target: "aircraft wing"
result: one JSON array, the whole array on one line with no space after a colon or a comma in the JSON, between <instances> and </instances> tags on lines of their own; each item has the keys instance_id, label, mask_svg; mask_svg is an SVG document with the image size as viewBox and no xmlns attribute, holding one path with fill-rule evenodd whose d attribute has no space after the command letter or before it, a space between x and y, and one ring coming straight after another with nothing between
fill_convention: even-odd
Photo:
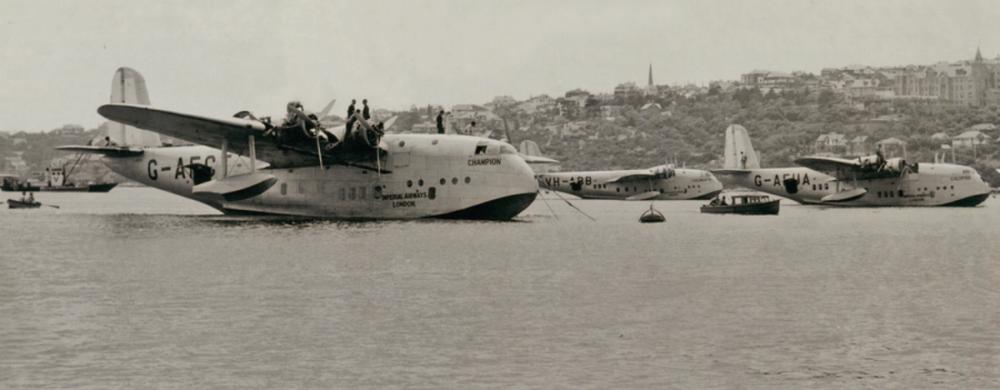
<instances>
[{"instance_id":1,"label":"aircraft wing","mask_svg":"<svg viewBox=\"0 0 1000 390\"><path fill-rule=\"evenodd\" d=\"M714 175L725 175L740 176L749 175L751 172L751 170L741 169L718 169L709 171Z\"/></svg>"},{"instance_id":2,"label":"aircraft wing","mask_svg":"<svg viewBox=\"0 0 1000 390\"><path fill-rule=\"evenodd\" d=\"M216 148L221 147L223 141L228 141L228 148L230 152L249 156L249 136L254 135L257 159L268 162L272 168L288 168L306 166L315 166L319 164L319 155L316 147L311 145L281 145L275 137L264 135L268 128L263 122L242 118L217 118L184 113L131 104L107 104L98 108L98 113L108 119L138 128L155 132L186 141ZM335 162L335 156L323 150L323 161Z\"/></svg>"},{"instance_id":3,"label":"aircraft wing","mask_svg":"<svg viewBox=\"0 0 1000 390\"><path fill-rule=\"evenodd\" d=\"M897 176L899 175L888 170L878 171L874 171L868 166L863 165L860 161L828 157L804 157L794 161L796 164L810 169L829 174L840 180L857 179L859 180L885 178Z\"/></svg>"},{"instance_id":4,"label":"aircraft wing","mask_svg":"<svg viewBox=\"0 0 1000 390\"><path fill-rule=\"evenodd\" d=\"M54 149L59 150L81 153L101 154L111 157L129 157L138 156L143 154L142 150L129 149L115 146L84 146L71 145L67 146L59 146Z\"/></svg>"},{"instance_id":5,"label":"aircraft wing","mask_svg":"<svg viewBox=\"0 0 1000 390\"><path fill-rule=\"evenodd\" d=\"M609 178L603 181L603 183L620 183L632 180L649 179L653 179L657 177L657 174L652 170L632 170L630 171L620 171L618 175Z\"/></svg>"}]
</instances>

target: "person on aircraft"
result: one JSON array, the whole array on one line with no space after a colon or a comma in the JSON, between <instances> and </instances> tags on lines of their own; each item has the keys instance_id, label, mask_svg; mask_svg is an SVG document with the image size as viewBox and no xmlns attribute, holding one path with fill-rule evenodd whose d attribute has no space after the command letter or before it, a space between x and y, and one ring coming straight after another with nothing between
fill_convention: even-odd
<instances>
[{"instance_id":1,"label":"person on aircraft","mask_svg":"<svg viewBox=\"0 0 1000 390\"><path fill-rule=\"evenodd\" d=\"M350 105L349 105L347 113L347 117L349 118L353 115L356 110L355 109L356 100L354 99L353 98Z\"/></svg>"},{"instance_id":2,"label":"person on aircraft","mask_svg":"<svg viewBox=\"0 0 1000 390\"><path fill-rule=\"evenodd\" d=\"M35 201L35 200L33 196L33 192L29 192L28 195L27 202L30 203L34 203Z\"/></svg>"},{"instance_id":3,"label":"person on aircraft","mask_svg":"<svg viewBox=\"0 0 1000 390\"><path fill-rule=\"evenodd\" d=\"M721 197L720 196L721 200L719 204L721 206L727 206L727 203L725 197Z\"/></svg>"},{"instance_id":4,"label":"person on aircraft","mask_svg":"<svg viewBox=\"0 0 1000 390\"><path fill-rule=\"evenodd\" d=\"M370 113L369 108L367 103L367 99L363 99L363 105L362 116L366 121L370 119Z\"/></svg>"},{"instance_id":5,"label":"person on aircraft","mask_svg":"<svg viewBox=\"0 0 1000 390\"><path fill-rule=\"evenodd\" d=\"M710 201L709 206L718 206L720 202L718 196L716 196Z\"/></svg>"},{"instance_id":6,"label":"person on aircraft","mask_svg":"<svg viewBox=\"0 0 1000 390\"><path fill-rule=\"evenodd\" d=\"M437 130L438 134L445 134L445 131L443 123L443 118L444 112L442 109L437 116L436 118L436 122Z\"/></svg>"},{"instance_id":7,"label":"person on aircraft","mask_svg":"<svg viewBox=\"0 0 1000 390\"><path fill-rule=\"evenodd\" d=\"M741 161L742 169L746 169L747 156L742 151L740 152L741 156Z\"/></svg>"},{"instance_id":8,"label":"person on aircraft","mask_svg":"<svg viewBox=\"0 0 1000 390\"><path fill-rule=\"evenodd\" d=\"M877 169L880 170L882 169L886 162L884 158L884 154L883 153L881 144L877 144L876 155L876 159Z\"/></svg>"},{"instance_id":9,"label":"person on aircraft","mask_svg":"<svg viewBox=\"0 0 1000 390\"><path fill-rule=\"evenodd\" d=\"M463 133L466 135L472 135L475 130L476 123L475 121L471 121L471 123L464 128Z\"/></svg>"}]
</instances>

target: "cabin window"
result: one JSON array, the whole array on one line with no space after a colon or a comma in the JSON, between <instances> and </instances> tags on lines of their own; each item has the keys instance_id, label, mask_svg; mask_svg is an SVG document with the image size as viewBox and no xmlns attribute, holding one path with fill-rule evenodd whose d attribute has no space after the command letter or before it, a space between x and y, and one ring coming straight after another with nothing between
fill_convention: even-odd
<instances>
[{"instance_id":1,"label":"cabin window","mask_svg":"<svg viewBox=\"0 0 1000 390\"><path fill-rule=\"evenodd\" d=\"M452 183L453 185L458 183L458 179L457 178L453 178L452 181Z\"/></svg>"},{"instance_id":2,"label":"cabin window","mask_svg":"<svg viewBox=\"0 0 1000 390\"><path fill-rule=\"evenodd\" d=\"M300 194L304 194L305 192L305 183L301 181L299 182L298 183L298 191Z\"/></svg>"},{"instance_id":3,"label":"cabin window","mask_svg":"<svg viewBox=\"0 0 1000 390\"><path fill-rule=\"evenodd\" d=\"M355 187L351 187L349 191L349 199L352 200L356 200L357 190Z\"/></svg>"},{"instance_id":4,"label":"cabin window","mask_svg":"<svg viewBox=\"0 0 1000 390\"><path fill-rule=\"evenodd\" d=\"M616 187L616 192L619 192L620 194L620 188Z\"/></svg>"},{"instance_id":5,"label":"cabin window","mask_svg":"<svg viewBox=\"0 0 1000 390\"><path fill-rule=\"evenodd\" d=\"M359 190L359 199L364 200L366 197L367 187L360 187Z\"/></svg>"},{"instance_id":6,"label":"cabin window","mask_svg":"<svg viewBox=\"0 0 1000 390\"><path fill-rule=\"evenodd\" d=\"M424 185L424 181L421 179L419 180L418 181L418 186L421 187Z\"/></svg>"},{"instance_id":7,"label":"cabin window","mask_svg":"<svg viewBox=\"0 0 1000 390\"><path fill-rule=\"evenodd\" d=\"M898 189L898 196L900 197L904 197L904 192L901 188L899 191Z\"/></svg>"},{"instance_id":8,"label":"cabin window","mask_svg":"<svg viewBox=\"0 0 1000 390\"><path fill-rule=\"evenodd\" d=\"M829 190L829 184L827 184L829 183L825 184L825 190Z\"/></svg>"},{"instance_id":9,"label":"cabin window","mask_svg":"<svg viewBox=\"0 0 1000 390\"><path fill-rule=\"evenodd\" d=\"M412 187L412 180L408 180L407 183L406 182L408 188L411 187Z\"/></svg>"},{"instance_id":10,"label":"cabin window","mask_svg":"<svg viewBox=\"0 0 1000 390\"><path fill-rule=\"evenodd\" d=\"M469 177L465 177L465 182L466 184L470 184L471 182L471 178Z\"/></svg>"},{"instance_id":11,"label":"cabin window","mask_svg":"<svg viewBox=\"0 0 1000 390\"><path fill-rule=\"evenodd\" d=\"M877 193L877 198L882 198L882 193L883 192L879 191Z\"/></svg>"},{"instance_id":12,"label":"cabin window","mask_svg":"<svg viewBox=\"0 0 1000 390\"><path fill-rule=\"evenodd\" d=\"M346 191L343 187L339 189L339 200L344 201L345 199L345 195Z\"/></svg>"},{"instance_id":13,"label":"cabin window","mask_svg":"<svg viewBox=\"0 0 1000 390\"><path fill-rule=\"evenodd\" d=\"M440 185L444 185L446 184L446 180L445 178L441 178L440 181Z\"/></svg>"},{"instance_id":14,"label":"cabin window","mask_svg":"<svg viewBox=\"0 0 1000 390\"><path fill-rule=\"evenodd\" d=\"M430 187L428 190L428 199L433 200L436 198L436 188L434 187Z\"/></svg>"},{"instance_id":15,"label":"cabin window","mask_svg":"<svg viewBox=\"0 0 1000 390\"><path fill-rule=\"evenodd\" d=\"M282 183L280 189L281 196L282 195L286 195L287 193L287 183Z\"/></svg>"}]
</instances>

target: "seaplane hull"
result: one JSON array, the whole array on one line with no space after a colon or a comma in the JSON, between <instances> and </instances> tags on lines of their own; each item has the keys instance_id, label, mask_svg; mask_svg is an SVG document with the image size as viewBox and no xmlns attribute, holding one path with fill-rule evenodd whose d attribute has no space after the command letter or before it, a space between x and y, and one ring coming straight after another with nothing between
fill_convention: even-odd
<instances>
[{"instance_id":1,"label":"seaplane hull","mask_svg":"<svg viewBox=\"0 0 1000 390\"><path fill-rule=\"evenodd\" d=\"M288 168L273 168L261 161L254 163L258 168L255 172L273 176L274 182L258 195L244 199L228 200L223 196L214 197L198 195L194 176L188 166L201 163L214 169L216 178L223 172L221 150L200 146L143 149L142 155L129 157L103 157L105 164L119 174L137 182L202 202L226 214L262 214L362 220L369 219L398 219L435 218L506 220L512 218L528 207L537 195L537 185L527 164L515 153L500 153L501 149L514 150L497 141L450 135L387 135L384 140L391 146L386 160L370 167L334 165ZM226 171L232 177L251 174L249 158L230 154ZM440 149L459 149L468 148L468 155ZM474 154L478 146L489 145L483 154Z\"/></svg>"}]
</instances>

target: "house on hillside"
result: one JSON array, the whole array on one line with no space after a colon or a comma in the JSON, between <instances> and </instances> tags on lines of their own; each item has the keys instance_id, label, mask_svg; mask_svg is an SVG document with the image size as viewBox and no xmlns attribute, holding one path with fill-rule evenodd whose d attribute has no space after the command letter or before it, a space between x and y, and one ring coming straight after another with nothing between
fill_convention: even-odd
<instances>
[{"instance_id":1,"label":"house on hillside","mask_svg":"<svg viewBox=\"0 0 1000 390\"><path fill-rule=\"evenodd\" d=\"M977 130L969 130L957 136L952 139L952 148L972 148L977 145L988 144L993 138Z\"/></svg>"},{"instance_id":2,"label":"house on hillside","mask_svg":"<svg viewBox=\"0 0 1000 390\"><path fill-rule=\"evenodd\" d=\"M826 134L820 135L815 142L815 147L817 152L829 152L842 151L847 145L846 135L833 132Z\"/></svg>"},{"instance_id":3,"label":"house on hillside","mask_svg":"<svg viewBox=\"0 0 1000 390\"><path fill-rule=\"evenodd\" d=\"M970 127L970 130L978 131L989 136L996 136L998 132L998 126L994 124L990 123L981 123L983 124L978 124Z\"/></svg>"}]
</instances>

